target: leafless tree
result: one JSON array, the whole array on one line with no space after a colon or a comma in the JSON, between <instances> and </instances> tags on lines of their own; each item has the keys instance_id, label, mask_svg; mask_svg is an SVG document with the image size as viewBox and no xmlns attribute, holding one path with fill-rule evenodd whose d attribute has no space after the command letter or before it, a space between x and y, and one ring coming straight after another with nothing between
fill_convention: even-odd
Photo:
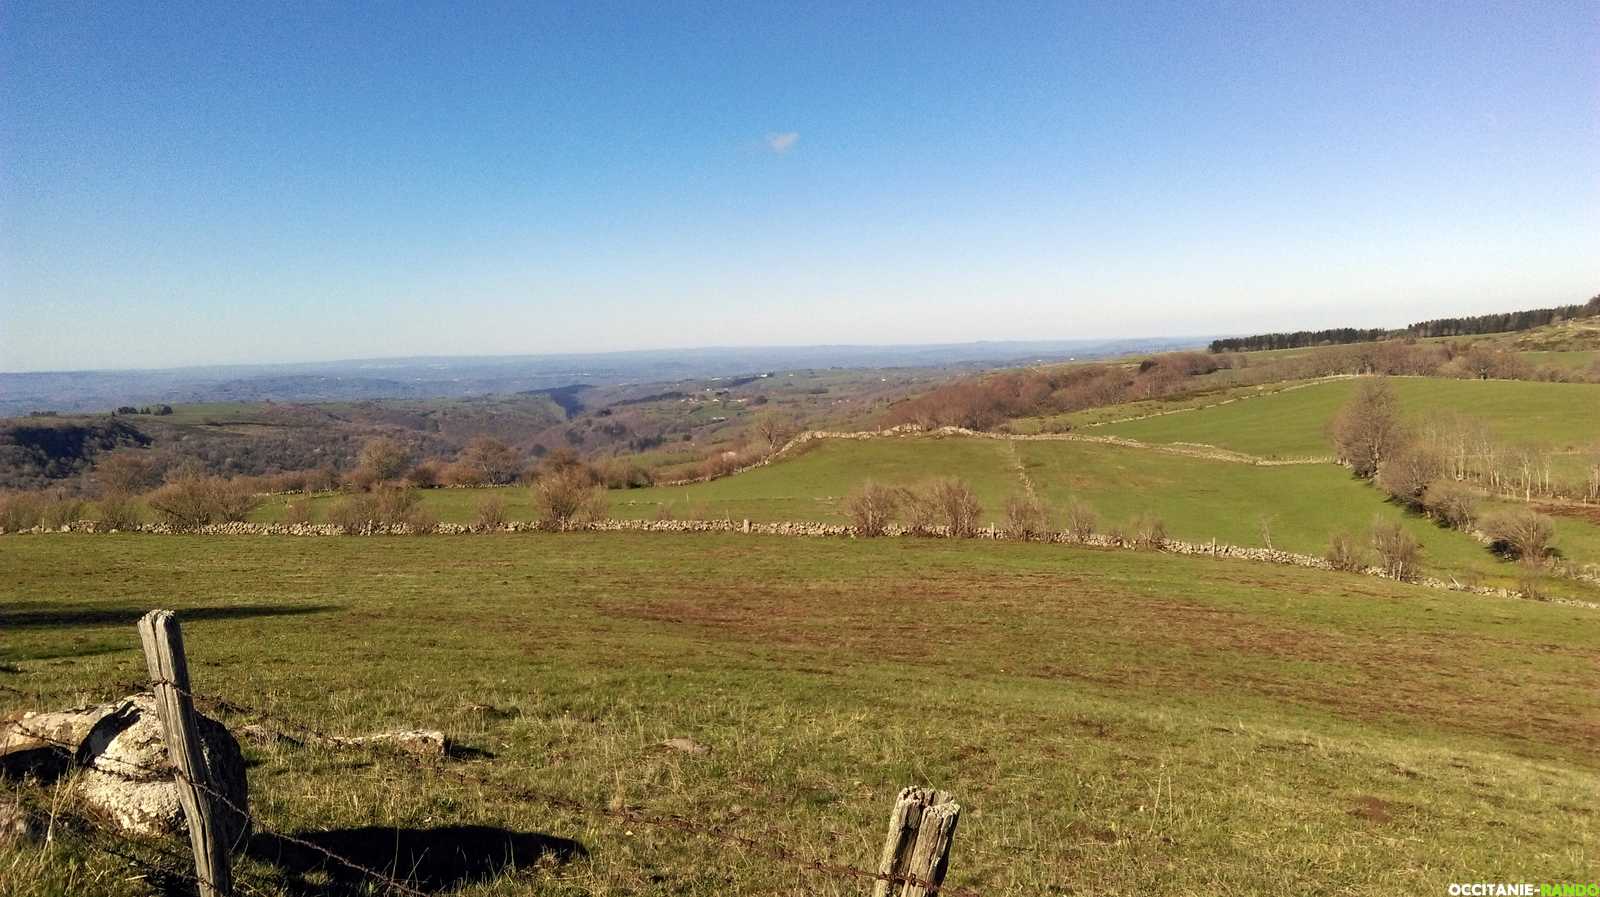
<instances>
[{"instance_id":1,"label":"leafless tree","mask_svg":"<svg viewBox=\"0 0 1600 897\"><path fill-rule=\"evenodd\" d=\"M1075 542L1085 543L1093 536L1097 522L1097 517L1092 507L1078 499L1074 498L1068 501L1063 513L1065 530Z\"/></svg>"},{"instance_id":2,"label":"leafless tree","mask_svg":"<svg viewBox=\"0 0 1600 897\"><path fill-rule=\"evenodd\" d=\"M1439 478L1444 469L1445 464L1432 448L1415 442L1403 446L1394 451L1380 466L1376 481L1380 488L1402 503L1415 507L1421 507L1423 496L1429 485Z\"/></svg>"},{"instance_id":3,"label":"leafless tree","mask_svg":"<svg viewBox=\"0 0 1600 897\"><path fill-rule=\"evenodd\" d=\"M1406 442L1407 434L1400 417L1397 399L1386 379L1380 377L1363 381L1357 389L1356 394L1338 413L1332 422L1332 434L1340 459L1349 465L1357 475L1366 478L1375 475L1384 460Z\"/></svg>"},{"instance_id":4,"label":"leafless tree","mask_svg":"<svg viewBox=\"0 0 1600 897\"><path fill-rule=\"evenodd\" d=\"M1342 532L1332 535L1325 557L1334 569L1349 572L1359 572L1366 569L1366 561L1360 541L1354 534Z\"/></svg>"},{"instance_id":5,"label":"leafless tree","mask_svg":"<svg viewBox=\"0 0 1600 897\"><path fill-rule=\"evenodd\" d=\"M513 448L500 440L487 436L479 436L472 439L461 452L458 458L459 463L477 472L484 483L492 485L505 485L515 482L525 466L524 457Z\"/></svg>"},{"instance_id":6,"label":"leafless tree","mask_svg":"<svg viewBox=\"0 0 1600 897\"><path fill-rule=\"evenodd\" d=\"M1024 540L1030 540L1045 534L1049 528L1049 513L1045 504L1037 496L1029 494L1012 495L1006 502L1006 531L1011 537Z\"/></svg>"},{"instance_id":7,"label":"leafless tree","mask_svg":"<svg viewBox=\"0 0 1600 897\"><path fill-rule=\"evenodd\" d=\"M1371 534L1371 543L1379 556L1385 573L1392 578L1407 581L1415 578L1420 568L1421 545L1399 522L1378 520L1374 525Z\"/></svg>"},{"instance_id":8,"label":"leafless tree","mask_svg":"<svg viewBox=\"0 0 1600 897\"><path fill-rule=\"evenodd\" d=\"M358 455L358 466L368 485L392 481L400 478L410 463L410 451L397 440L389 437L376 437L367 441Z\"/></svg>"},{"instance_id":9,"label":"leafless tree","mask_svg":"<svg viewBox=\"0 0 1600 897\"><path fill-rule=\"evenodd\" d=\"M862 483L848 495L845 502L846 510L853 523L857 534L866 537L881 536L891 521L900 502L900 494L897 490L869 480Z\"/></svg>"}]
</instances>

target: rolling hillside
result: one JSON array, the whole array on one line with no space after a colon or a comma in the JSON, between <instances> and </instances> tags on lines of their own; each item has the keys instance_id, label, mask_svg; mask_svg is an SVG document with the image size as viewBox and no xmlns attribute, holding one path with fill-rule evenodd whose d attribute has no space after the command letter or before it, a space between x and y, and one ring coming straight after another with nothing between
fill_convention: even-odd
<instances>
[{"instance_id":1,"label":"rolling hillside","mask_svg":"<svg viewBox=\"0 0 1600 897\"><path fill-rule=\"evenodd\" d=\"M860 440L825 440L800 454L731 476L696 484L609 491L611 516L626 518L685 517L763 521L848 522L843 498L868 478L893 486L914 486L933 476L959 476L971 484L984 508L984 520L1003 522L1006 499L1030 487L1058 511L1070 500L1086 502L1097 514L1101 531L1125 525L1138 514L1158 516L1175 538L1260 546L1321 555L1333 533L1365 533L1376 520L1399 520L1424 546L1424 568L1441 576L1475 577L1490 585L1514 585L1521 570L1494 556L1467 535L1442 528L1383 499L1381 494L1334 464L1256 465L1169 453L1162 450L1066 440L1012 440L975 437L886 437ZM423 493L423 502L445 522L469 523L480 503L491 494L501 497L512 520L536 517L529 489L516 487L497 490L431 490ZM1576 519L1558 518L1556 547L1575 559L1600 563L1600 527ZM279 496L257 511L257 520L281 519L287 499ZM1565 581L1551 584L1557 591L1586 597L1594 589ZM325 515L335 496L314 499L315 515Z\"/></svg>"},{"instance_id":2,"label":"rolling hillside","mask_svg":"<svg viewBox=\"0 0 1600 897\"><path fill-rule=\"evenodd\" d=\"M1346 379L1313 384L1220 405L1097 426L1092 430L1155 443L1203 443L1268 458L1326 456L1332 452L1326 425L1355 391L1356 380ZM1415 420L1435 411L1477 416L1509 442L1540 442L1561 449L1581 449L1600 441L1600 384L1487 381L1410 377L1389 378L1400 400L1403 412Z\"/></svg>"}]
</instances>

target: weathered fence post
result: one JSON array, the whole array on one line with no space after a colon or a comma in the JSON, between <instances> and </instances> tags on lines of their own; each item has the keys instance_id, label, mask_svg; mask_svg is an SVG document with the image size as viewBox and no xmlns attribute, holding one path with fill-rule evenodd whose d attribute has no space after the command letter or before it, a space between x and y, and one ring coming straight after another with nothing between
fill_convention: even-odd
<instances>
[{"instance_id":1,"label":"weathered fence post","mask_svg":"<svg viewBox=\"0 0 1600 897\"><path fill-rule=\"evenodd\" d=\"M880 878L874 885L873 897L889 897L892 893L905 897L919 897L936 891L942 883L948 867L948 858L960 809L947 792L917 787L906 787L899 792L891 817L878 871Z\"/></svg>"},{"instance_id":2,"label":"weathered fence post","mask_svg":"<svg viewBox=\"0 0 1600 897\"><path fill-rule=\"evenodd\" d=\"M232 893L228 848L222 824L223 816L216 802L216 785L211 779L198 732L180 626L170 610L152 610L139 621L138 628L154 693L158 719L162 725L169 758L179 773L174 784L188 827L201 897L228 897Z\"/></svg>"}]
</instances>

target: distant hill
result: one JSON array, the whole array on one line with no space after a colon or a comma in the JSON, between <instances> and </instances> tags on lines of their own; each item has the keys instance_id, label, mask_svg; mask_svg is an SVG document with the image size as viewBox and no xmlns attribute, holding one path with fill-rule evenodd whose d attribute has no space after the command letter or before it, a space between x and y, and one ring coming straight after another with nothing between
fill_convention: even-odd
<instances>
[{"instance_id":1,"label":"distant hill","mask_svg":"<svg viewBox=\"0 0 1600 897\"><path fill-rule=\"evenodd\" d=\"M76 412L104 411L124 405L242 401L308 402L443 398L512 394L566 387L576 383L598 385L661 382L775 370L887 367L978 367L1072 358L1089 358L1205 345L1205 338L1155 338L1140 339L1028 341L890 346L723 347L564 355L422 357L263 365L200 367L144 370L0 373L0 417L39 411Z\"/></svg>"}]
</instances>

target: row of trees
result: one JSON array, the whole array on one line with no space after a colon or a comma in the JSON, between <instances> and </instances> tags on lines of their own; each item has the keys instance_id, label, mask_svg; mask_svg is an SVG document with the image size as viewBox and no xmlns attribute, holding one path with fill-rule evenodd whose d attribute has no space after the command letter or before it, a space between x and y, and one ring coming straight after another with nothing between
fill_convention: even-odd
<instances>
[{"instance_id":1,"label":"row of trees","mask_svg":"<svg viewBox=\"0 0 1600 897\"><path fill-rule=\"evenodd\" d=\"M931 479L913 487L891 486L869 480L858 485L845 499L845 509L858 535L866 537L883 536L896 522L912 534L970 538L979 532L984 509L967 481L949 477ZM1010 495L1005 504L1001 531L1012 538L1024 540L1048 538L1059 532L1075 542L1086 543L1096 534L1097 514L1091 506L1076 499L1069 501L1059 512L1032 493ZM1167 540L1165 521L1153 514L1139 514L1124 524L1112 526L1106 534L1115 543L1145 548L1160 548Z\"/></svg>"},{"instance_id":2,"label":"row of trees","mask_svg":"<svg viewBox=\"0 0 1600 897\"><path fill-rule=\"evenodd\" d=\"M1443 318L1414 323L1401 330L1378 328L1334 328L1312 331L1277 332L1214 340L1208 347L1214 353L1287 349L1377 341L1404 336L1423 338L1460 336L1522 331L1570 319L1600 315L1600 295L1586 303L1487 315Z\"/></svg>"},{"instance_id":3,"label":"row of trees","mask_svg":"<svg viewBox=\"0 0 1600 897\"><path fill-rule=\"evenodd\" d=\"M1213 340L1209 345L1209 351L1215 353L1291 349L1382 340L1394 334L1383 327L1366 329L1345 327L1313 331L1274 332L1248 336Z\"/></svg>"},{"instance_id":4,"label":"row of trees","mask_svg":"<svg viewBox=\"0 0 1600 897\"><path fill-rule=\"evenodd\" d=\"M1574 304L1549 308L1486 315L1444 318L1411 324L1405 329L1409 334L1419 337L1441 337L1519 331L1531 329L1570 319L1600 315L1600 294L1583 304Z\"/></svg>"},{"instance_id":5,"label":"row of trees","mask_svg":"<svg viewBox=\"0 0 1600 897\"><path fill-rule=\"evenodd\" d=\"M1479 518L1479 494L1472 483L1494 488L1515 482L1526 500L1556 493L1549 473L1550 453L1525 446L1510 454L1514 461L1509 469L1498 461L1506 452L1484 423L1463 415L1436 416L1419 428L1406 423L1393 390L1384 379L1378 378L1361 383L1354 397L1338 412L1330 427L1338 456L1357 476L1371 480L1396 502L1431 517L1442 526L1485 535L1497 552L1539 566L1550 556L1554 522L1530 508L1504 510ZM1600 479L1600 455L1595 458L1596 479Z\"/></svg>"},{"instance_id":6,"label":"row of trees","mask_svg":"<svg viewBox=\"0 0 1600 897\"><path fill-rule=\"evenodd\" d=\"M888 425L912 423L930 429L946 425L979 430L995 429L1013 418L1049 416L1137 401L1176 398L1226 386L1243 386L1328 376L1374 374L1486 379L1600 382L1600 361L1584 371L1549 366L1533 367L1523 355L1480 343L1387 341L1333 347L1287 358L1253 359L1249 356L1184 352L1155 356L1137 364L1093 364L1003 372L956 381L891 405L883 422Z\"/></svg>"}]
</instances>

